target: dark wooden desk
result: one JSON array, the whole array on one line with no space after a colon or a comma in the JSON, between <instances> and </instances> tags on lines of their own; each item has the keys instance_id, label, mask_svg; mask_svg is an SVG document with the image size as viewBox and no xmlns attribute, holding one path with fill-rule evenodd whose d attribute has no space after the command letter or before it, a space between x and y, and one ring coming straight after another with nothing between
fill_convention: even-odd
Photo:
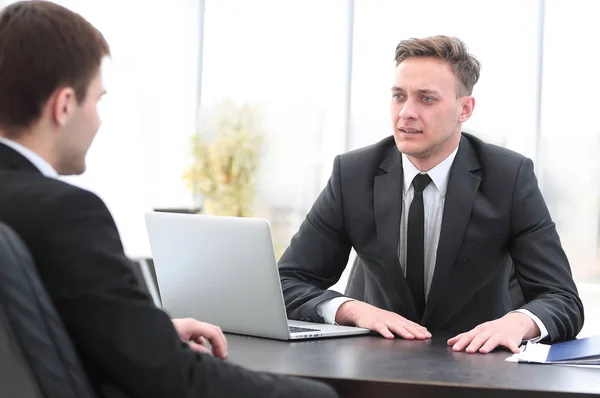
<instances>
[{"instance_id":1,"label":"dark wooden desk","mask_svg":"<svg viewBox=\"0 0 600 398\"><path fill-rule=\"evenodd\" d=\"M600 370L559 366L508 363L503 360L511 354L505 351L495 352L487 355L455 353L445 345L446 337L425 341L386 340L375 336L352 337L293 342L283 342L228 334L229 352L229 361L251 369L323 380L336 388L342 397L522 397L532 398L545 397L581 397L600 396Z\"/></svg>"}]
</instances>

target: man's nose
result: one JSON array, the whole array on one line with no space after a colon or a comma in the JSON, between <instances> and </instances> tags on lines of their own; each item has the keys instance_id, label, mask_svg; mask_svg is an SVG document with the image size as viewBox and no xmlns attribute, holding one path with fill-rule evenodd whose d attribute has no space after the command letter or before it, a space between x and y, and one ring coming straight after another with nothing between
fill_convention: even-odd
<instances>
[{"instance_id":1,"label":"man's nose","mask_svg":"<svg viewBox=\"0 0 600 398\"><path fill-rule=\"evenodd\" d=\"M399 117L402 119L416 119L417 117L417 113L416 106L412 100L411 99L407 99L404 103L399 112Z\"/></svg>"}]
</instances>

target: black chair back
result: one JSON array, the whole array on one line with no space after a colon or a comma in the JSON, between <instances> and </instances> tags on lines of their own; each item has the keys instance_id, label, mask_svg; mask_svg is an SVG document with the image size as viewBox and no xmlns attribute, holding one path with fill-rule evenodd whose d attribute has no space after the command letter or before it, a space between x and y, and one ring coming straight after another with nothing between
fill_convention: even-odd
<instances>
[{"instance_id":1,"label":"black chair back","mask_svg":"<svg viewBox=\"0 0 600 398\"><path fill-rule=\"evenodd\" d=\"M0 397L91 398L96 396L81 365L73 345L40 279L32 257L25 245L15 232L5 224L0 222Z\"/></svg>"}]
</instances>

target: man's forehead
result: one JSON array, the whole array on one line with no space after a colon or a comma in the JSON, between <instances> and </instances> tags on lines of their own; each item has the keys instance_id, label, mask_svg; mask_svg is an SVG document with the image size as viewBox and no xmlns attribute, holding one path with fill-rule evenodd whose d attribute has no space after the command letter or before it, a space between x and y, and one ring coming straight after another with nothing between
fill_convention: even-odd
<instances>
[{"instance_id":1,"label":"man's forehead","mask_svg":"<svg viewBox=\"0 0 600 398\"><path fill-rule=\"evenodd\" d=\"M436 93L440 90L436 87L431 85L413 85L407 84L402 86L394 85L392 87L392 91L412 91L424 93Z\"/></svg>"},{"instance_id":2,"label":"man's forehead","mask_svg":"<svg viewBox=\"0 0 600 398\"><path fill-rule=\"evenodd\" d=\"M434 58L424 57L411 57L403 61L395 68L395 76L416 77L426 77L430 78L434 76L442 76L453 77L454 75L451 65L446 61Z\"/></svg>"},{"instance_id":3,"label":"man's forehead","mask_svg":"<svg viewBox=\"0 0 600 398\"><path fill-rule=\"evenodd\" d=\"M413 61L409 58L396 67L392 87L404 91L422 91L420 92L433 91L440 92L455 89L457 80L449 64L440 60L435 60L431 62L426 59L421 60L417 58Z\"/></svg>"}]
</instances>

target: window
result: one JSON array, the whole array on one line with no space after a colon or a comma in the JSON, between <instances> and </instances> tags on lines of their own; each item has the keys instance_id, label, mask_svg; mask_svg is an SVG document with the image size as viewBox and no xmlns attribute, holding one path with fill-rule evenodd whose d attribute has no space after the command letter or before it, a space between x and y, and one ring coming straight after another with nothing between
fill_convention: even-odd
<instances>
[{"instance_id":1,"label":"window","mask_svg":"<svg viewBox=\"0 0 600 398\"><path fill-rule=\"evenodd\" d=\"M209 118L212 108L224 98L230 98L240 104L254 104L262 109L266 131L266 143L260 174L254 215L269 219L277 254L281 254L325 183L330 174L334 156L345 150L345 133L348 61L347 2L339 0L322 2L317 0L289 2L272 0L207 0L205 12L203 67L201 105L203 117Z\"/></svg>"}]
</instances>

